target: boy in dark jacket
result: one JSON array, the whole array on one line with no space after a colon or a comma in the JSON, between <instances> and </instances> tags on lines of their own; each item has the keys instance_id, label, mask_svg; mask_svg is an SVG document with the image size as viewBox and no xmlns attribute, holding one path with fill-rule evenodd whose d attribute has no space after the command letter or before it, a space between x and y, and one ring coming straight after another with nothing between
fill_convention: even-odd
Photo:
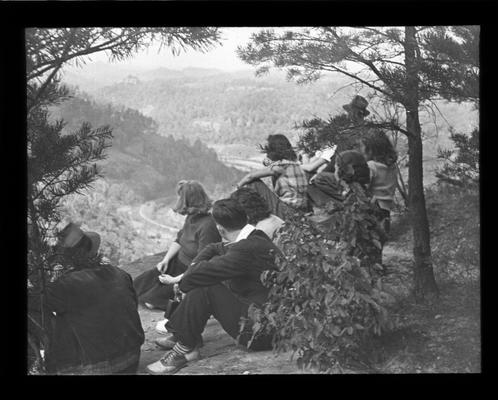
<instances>
[{"instance_id":1,"label":"boy in dark jacket","mask_svg":"<svg viewBox=\"0 0 498 400\"><path fill-rule=\"evenodd\" d=\"M93 232L83 232L77 225L71 223L62 232L58 247L63 251L63 263L72 270L46 286L46 311L52 318L50 346L46 351L46 364L48 373L57 374L97 374L136 373L140 356L140 348L144 341L144 334L137 308L137 299L130 275L119 268L102 262L98 252L100 236Z\"/></svg>"},{"instance_id":2,"label":"boy in dark jacket","mask_svg":"<svg viewBox=\"0 0 498 400\"><path fill-rule=\"evenodd\" d=\"M265 233L248 224L246 214L239 204L231 199L223 199L214 203L212 213L220 233L229 243L209 244L195 259L181 279L178 287L180 291L186 294L166 325L172 335L155 342L162 347L170 350L158 361L146 367L150 374L172 374L199 356L196 346L202 340L201 335L211 314L215 317L227 333L234 338L238 338L240 344L246 344L251 336L250 329L239 336L241 317L246 317L250 303L260 306L267 300L268 289L263 286L260 279L261 273L267 270L275 269L275 257L279 250ZM261 337L251 343L251 349L256 350L269 349L271 346L269 337Z\"/></svg>"}]
</instances>

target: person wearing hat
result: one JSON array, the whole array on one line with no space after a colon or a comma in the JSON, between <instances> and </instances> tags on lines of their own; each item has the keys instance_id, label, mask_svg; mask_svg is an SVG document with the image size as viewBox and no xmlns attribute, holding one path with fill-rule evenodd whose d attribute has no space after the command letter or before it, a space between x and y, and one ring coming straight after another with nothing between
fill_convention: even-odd
<instances>
[{"instance_id":1,"label":"person wearing hat","mask_svg":"<svg viewBox=\"0 0 498 400\"><path fill-rule=\"evenodd\" d=\"M350 150L358 150L360 139L364 133L365 129L364 125L365 119L370 113L367 109L368 101L363 97L359 95L355 95L351 102L342 106L347 113L347 126L345 127L348 131L347 135L339 146L334 146L316 153L312 162L314 166L326 164L323 168L318 170L318 173L311 177L308 187L308 196L312 205L322 207L330 201L342 202L342 186L335 176L335 160L336 150L340 152Z\"/></svg>"},{"instance_id":2,"label":"person wearing hat","mask_svg":"<svg viewBox=\"0 0 498 400\"><path fill-rule=\"evenodd\" d=\"M347 112L349 117L354 121L363 122L364 118L371 113L366 109L369 103L365 98L359 95L353 97L351 102L342 106Z\"/></svg>"},{"instance_id":3,"label":"person wearing hat","mask_svg":"<svg viewBox=\"0 0 498 400\"><path fill-rule=\"evenodd\" d=\"M140 348L144 341L144 333L138 312L137 298L130 275L119 268L102 262L102 257L99 253L100 237L97 233L84 231L74 223L69 223L59 234L56 251L66 272L46 285L45 299L46 315L51 317L51 327L49 338L49 346L45 351L46 369L49 374L97 374L136 373L140 356Z\"/></svg>"}]
</instances>

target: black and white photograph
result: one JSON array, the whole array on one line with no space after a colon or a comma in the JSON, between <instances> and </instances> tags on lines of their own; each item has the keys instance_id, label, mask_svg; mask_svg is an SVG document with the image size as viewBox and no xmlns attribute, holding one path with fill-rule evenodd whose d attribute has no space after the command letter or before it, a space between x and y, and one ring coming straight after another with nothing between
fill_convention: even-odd
<instances>
[{"instance_id":1,"label":"black and white photograph","mask_svg":"<svg viewBox=\"0 0 498 400\"><path fill-rule=\"evenodd\" d=\"M27 26L24 31L26 79L27 226L27 375L239 375L336 374L446 374L481 373L480 164L480 25L423 25L313 26L309 25L239 26L123 26Z\"/></svg>"}]
</instances>

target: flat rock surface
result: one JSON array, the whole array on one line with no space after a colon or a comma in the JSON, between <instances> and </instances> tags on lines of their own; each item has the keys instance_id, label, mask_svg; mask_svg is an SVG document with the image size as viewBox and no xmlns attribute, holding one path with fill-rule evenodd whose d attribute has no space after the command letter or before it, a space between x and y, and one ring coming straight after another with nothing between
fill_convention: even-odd
<instances>
[{"instance_id":1,"label":"flat rock surface","mask_svg":"<svg viewBox=\"0 0 498 400\"><path fill-rule=\"evenodd\" d=\"M215 319L210 318L203 334L204 345L200 350L201 358L189 364L178 372L177 375L193 375L216 374L226 375L233 374L296 374L303 373L297 367L295 361L291 361L291 353L279 354L269 351L252 352L236 344L235 340L226 333ZM147 374L145 366L158 360L165 352L154 343L155 339L163 336L155 331L156 323L163 319L163 310L150 310L139 305L139 311L145 335L145 343L143 344L138 374ZM164 253L145 257L123 267L133 278L142 272L154 267L162 258Z\"/></svg>"},{"instance_id":2,"label":"flat rock surface","mask_svg":"<svg viewBox=\"0 0 498 400\"><path fill-rule=\"evenodd\" d=\"M177 375L222 374L285 374L300 373L294 361L290 361L290 354L284 354L276 355L273 351L251 352L236 344L235 340L225 333L221 326L215 319L210 318L203 334L204 346L200 349L201 359L189 364L177 373ZM155 339L163 336L155 331L155 326L158 321L163 319L163 311L149 310L141 307L139 311L146 337L142 350L138 374L147 374L145 366L158 360L165 352L154 343Z\"/></svg>"}]
</instances>

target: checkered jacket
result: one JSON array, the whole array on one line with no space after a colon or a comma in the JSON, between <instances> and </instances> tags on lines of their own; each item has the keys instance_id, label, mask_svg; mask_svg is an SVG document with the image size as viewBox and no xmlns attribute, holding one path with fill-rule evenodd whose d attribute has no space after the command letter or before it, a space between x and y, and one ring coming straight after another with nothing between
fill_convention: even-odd
<instances>
[{"instance_id":1,"label":"checkered jacket","mask_svg":"<svg viewBox=\"0 0 498 400\"><path fill-rule=\"evenodd\" d=\"M307 184L308 186L306 175L298 162L286 160L279 160L271 164L270 167L272 171L276 172L275 178L273 181L274 191L281 201L295 208L305 208L307 204Z\"/></svg>"}]
</instances>

